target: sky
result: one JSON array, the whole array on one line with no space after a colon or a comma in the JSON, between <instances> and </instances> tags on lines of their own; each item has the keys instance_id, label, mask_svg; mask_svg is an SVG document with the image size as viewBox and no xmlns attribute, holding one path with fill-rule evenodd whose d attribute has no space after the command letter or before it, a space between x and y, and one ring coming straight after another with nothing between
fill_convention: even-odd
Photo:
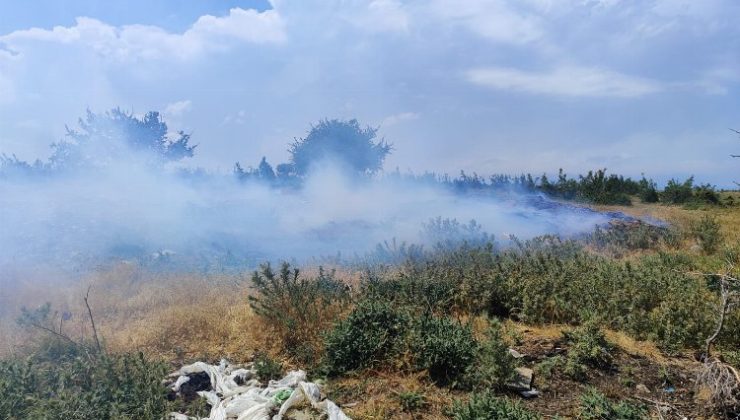
<instances>
[{"instance_id":1,"label":"sky","mask_svg":"<svg viewBox=\"0 0 740 420\"><path fill-rule=\"evenodd\" d=\"M379 129L379 134L395 146L385 168L416 172L553 173L562 167L569 175L600 168L635 177L643 173L661 182L696 175L696 180L730 188L740 176L740 161L729 156L740 152L740 137L729 129L740 127L740 2L733 0L408 0L257 0L243 1L107 0L0 0L0 152L28 160L49 157L49 144L64 137L66 124L72 127L85 110L102 111L118 106L132 112L161 111L172 130L186 130L199 147L188 165L229 172L236 161L256 166L263 155L274 164L288 160L287 145L322 118L356 119Z\"/></svg>"}]
</instances>

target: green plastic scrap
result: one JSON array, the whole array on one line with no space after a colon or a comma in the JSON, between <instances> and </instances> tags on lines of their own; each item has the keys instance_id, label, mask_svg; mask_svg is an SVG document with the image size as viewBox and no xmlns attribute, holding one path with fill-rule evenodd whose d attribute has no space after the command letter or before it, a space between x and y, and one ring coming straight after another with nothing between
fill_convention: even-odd
<instances>
[{"instance_id":1,"label":"green plastic scrap","mask_svg":"<svg viewBox=\"0 0 740 420\"><path fill-rule=\"evenodd\" d=\"M292 391L288 389L282 389L275 394L273 398L273 401L277 404L281 405L292 395Z\"/></svg>"}]
</instances>

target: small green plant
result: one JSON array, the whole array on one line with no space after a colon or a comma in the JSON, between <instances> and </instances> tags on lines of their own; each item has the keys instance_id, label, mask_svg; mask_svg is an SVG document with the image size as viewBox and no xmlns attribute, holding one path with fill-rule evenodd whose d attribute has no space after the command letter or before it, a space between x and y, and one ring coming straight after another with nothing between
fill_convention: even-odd
<instances>
[{"instance_id":1,"label":"small green plant","mask_svg":"<svg viewBox=\"0 0 740 420\"><path fill-rule=\"evenodd\" d=\"M415 362L418 368L428 370L430 377L435 381L441 384L449 384L456 385L462 378L470 366L474 363L477 351L477 344L469 327L461 325L449 318L441 318L426 315L422 317L415 326L411 350L415 357Z\"/></svg>"},{"instance_id":2,"label":"small green plant","mask_svg":"<svg viewBox=\"0 0 740 420\"><path fill-rule=\"evenodd\" d=\"M335 322L342 312L349 298L347 286L334 277L334 272L327 272L320 268L318 278L302 278L298 269L292 269L288 263L283 263L279 273L275 273L269 264L262 265L260 270L253 273L252 282L255 292L248 297L251 308L274 330L284 349L289 355L300 359L305 363L310 363L314 360L305 360L307 355L317 355L320 345L316 339Z\"/></svg>"},{"instance_id":3,"label":"small green plant","mask_svg":"<svg viewBox=\"0 0 740 420\"><path fill-rule=\"evenodd\" d=\"M0 418L13 420L30 419L107 419L163 418L172 408L166 398L167 389L160 384L169 367L164 363L149 360L141 354L125 354L121 355L100 355L91 359L84 358L62 359L55 362L41 362L13 360L0 361Z\"/></svg>"},{"instance_id":4,"label":"small green plant","mask_svg":"<svg viewBox=\"0 0 740 420\"><path fill-rule=\"evenodd\" d=\"M589 388L580 398L580 403L578 419L583 420L641 420L649 418L648 412L643 406L624 401L616 403L609 400L604 395L594 388Z\"/></svg>"},{"instance_id":5,"label":"small green plant","mask_svg":"<svg viewBox=\"0 0 740 420\"><path fill-rule=\"evenodd\" d=\"M715 218L705 214L692 228L692 233L698 242L702 250L706 254L713 254L717 249L722 239L719 222Z\"/></svg>"},{"instance_id":6,"label":"small green plant","mask_svg":"<svg viewBox=\"0 0 740 420\"><path fill-rule=\"evenodd\" d=\"M491 393L472 394L470 401L464 402L459 400L454 403L450 411L450 417L455 420L541 420L540 415L525 408L520 403L507 398L496 397Z\"/></svg>"},{"instance_id":7,"label":"small green plant","mask_svg":"<svg viewBox=\"0 0 740 420\"><path fill-rule=\"evenodd\" d=\"M423 408L427 404L426 399L424 395L418 392L414 391L405 391L397 393L397 396L402 409L405 412L410 412L417 411Z\"/></svg>"},{"instance_id":8,"label":"small green plant","mask_svg":"<svg viewBox=\"0 0 740 420\"><path fill-rule=\"evenodd\" d=\"M281 363L271 358L265 353L260 352L255 356L254 367L258 377L264 384L271 380L276 380L281 378L283 374L283 367Z\"/></svg>"},{"instance_id":9,"label":"small green plant","mask_svg":"<svg viewBox=\"0 0 740 420\"><path fill-rule=\"evenodd\" d=\"M611 352L612 347L597 323L593 321L589 321L569 332L563 332L564 336L570 346L567 355L564 368L564 373L573 378L579 380L585 380L587 368L590 367L603 369L611 366L612 360Z\"/></svg>"},{"instance_id":10,"label":"small green plant","mask_svg":"<svg viewBox=\"0 0 740 420\"><path fill-rule=\"evenodd\" d=\"M325 335L325 346L324 365L329 375L341 374L352 370L374 366L385 362L401 350L402 345L408 334L410 323L410 318L408 314L395 308L389 302L365 300L359 303L346 319L339 322Z\"/></svg>"},{"instance_id":11,"label":"small green plant","mask_svg":"<svg viewBox=\"0 0 740 420\"><path fill-rule=\"evenodd\" d=\"M545 380L552 378L554 374L557 369L562 367L565 363L565 358L560 355L555 355L557 356L550 357L538 363L534 367L534 371L536 376Z\"/></svg>"},{"instance_id":12,"label":"small green plant","mask_svg":"<svg viewBox=\"0 0 740 420\"><path fill-rule=\"evenodd\" d=\"M485 339L479 343L475 363L470 370L468 376L469 380L474 387L497 388L501 388L512 376L516 362L514 358L510 353L507 345L502 336L503 334L501 324L497 319L492 319L489 326Z\"/></svg>"}]
</instances>

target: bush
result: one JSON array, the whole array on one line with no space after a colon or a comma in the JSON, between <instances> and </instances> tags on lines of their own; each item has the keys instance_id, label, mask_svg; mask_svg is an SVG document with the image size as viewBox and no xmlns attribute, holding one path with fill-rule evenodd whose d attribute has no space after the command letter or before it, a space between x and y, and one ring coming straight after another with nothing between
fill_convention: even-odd
<instances>
[{"instance_id":1,"label":"bush","mask_svg":"<svg viewBox=\"0 0 740 420\"><path fill-rule=\"evenodd\" d=\"M487 388L502 388L507 381L512 377L516 362L510 353L502 335L502 328L500 323L497 319L492 319L486 334L486 339L479 343L478 350L475 363L469 375L469 380L473 386Z\"/></svg>"},{"instance_id":2,"label":"bush","mask_svg":"<svg viewBox=\"0 0 740 420\"><path fill-rule=\"evenodd\" d=\"M709 184L702 184L694 187L693 196L693 201L700 204L719 205L720 203L720 199L719 195L716 191L715 187Z\"/></svg>"},{"instance_id":3,"label":"bush","mask_svg":"<svg viewBox=\"0 0 740 420\"><path fill-rule=\"evenodd\" d=\"M411 412L419 410L427 405L426 399L424 395L420 393L412 391L405 391L397 394L399 402L403 411L406 412Z\"/></svg>"},{"instance_id":4,"label":"bush","mask_svg":"<svg viewBox=\"0 0 740 420\"><path fill-rule=\"evenodd\" d=\"M569 344L569 347L565 363L564 370L565 374L575 379L580 380L586 379L586 372L588 367L603 369L611 366L612 360L611 352L612 347L599 327L595 322L590 321L572 331L563 333L565 338Z\"/></svg>"},{"instance_id":5,"label":"bush","mask_svg":"<svg viewBox=\"0 0 740 420\"><path fill-rule=\"evenodd\" d=\"M291 269L289 263L283 263L279 274L274 273L270 265L266 264L253 274L252 281L256 293L248 297L252 309L273 329L286 352L293 357L300 357L300 362L309 363L315 361L302 359L310 359L319 352L320 346L319 336L333 324L343 311L349 299L349 293L345 284L335 278L333 272L326 273L321 267L318 277L309 279L301 277L298 269Z\"/></svg>"},{"instance_id":6,"label":"bush","mask_svg":"<svg viewBox=\"0 0 740 420\"><path fill-rule=\"evenodd\" d=\"M634 222L612 221L607 228L598 227L584 239L600 250L609 250L614 256L619 256L626 250L635 250L656 249L662 244L673 244L677 242L678 233L674 230L666 227L652 225L640 221Z\"/></svg>"},{"instance_id":7,"label":"bush","mask_svg":"<svg viewBox=\"0 0 740 420\"><path fill-rule=\"evenodd\" d=\"M282 378L283 372L283 368L281 363L272 359L265 353L258 353L255 358L254 367L258 378L264 383Z\"/></svg>"},{"instance_id":8,"label":"bush","mask_svg":"<svg viewBox=\"0 0 740 420\"><path fill-rule=\"evenodd\" d=\"M691 177L682 183L673 179L669 180L661 195L661 201L667 204L686 204L693 198L693 185L694 179Z\"/></svg>"},{"instance_id":9,"label":"bush","mask_svg":"<svg viewBox=\"0 0 740 420\"><path fill-rule=\"evenodd\" d=\"M722 239L719 222L715 218L705 214L692 228L692 235L696 238L700 245L702 250L705 254L713 254L717 249Z\"/></svg>"},{"instance_id":10,"label":"bush","mask_svg":"<svg viewBox=\"0 0 740 420\"><path fill-rule=\"evenodd\" d=\"M638 195L642 203L657 203L659 200L659 195L656 184L653 180L649 180L644 177L638 182L639 188Z\"/></svg>"},{"instance_id":11,"label":"bush","mask_svg":"<svg viewBox=\"0 0 740 420\"><path fill-rule=\"evenodd\" d=\"M597 390L591 387L587 392L582 395L580 399L580 405L578 419L585 420L640 420L649 418L648 412L644 407L624 401L617 403L612 402Z\"/></svg>"},{"instance_id":12,"label":"bush","mask_svg":"<svg viewBox=\"0 0 740 420\"><path fill-rule=\"evenodd\" d=\"M328 374L333 375L341 374L353 370L375 366L386 362L400 351L409 332L410 320L409 315L395 308L387 302L366 300L359 303L346 319L339 322L334 327L325 337L325 346L324 365Z\"/></svg>"},{"instance_id":13,"label":"bush","mask_svg":"<svg viewBox=\"0 0 740 420\"><path fill-rule=\"evenodd\" d=\"M415 363L418 368L428 370L430 377L435 381L441 384L457 384L475 360L477 349L477 345L470 328L448 318L441 318L430 316L423 316L414 328L414 336L412 340L411 351L415 358Z\"/></svg>"},{"instance_id":14,"label":"bush","mask_svg":"<svg viewBox=\"0 0 740 420\"><path fill-rule=\"evenodd\" d=\"M455 401L454 405L450 411L450 417L455 420L541 420L540 415L525 408L520 403L507 398L499 398L490 393L484 393L482 394L473 394L468 402Z\"/></svg>"},{"instance_id":15,"label":"bush","mask_svg":"<svg viewBox=\"0 0 740 420\"><path fill-rule=\"evenodd\" d=\"M13 360L0 361L0 419L90 419L163 418L170 409L166 397L167 390L160 383L167 373L167 364L148 360L142 355L120 355L102 356L92 359L61 360L53 363L38 363Z\"/></svg>"}]
</instances>

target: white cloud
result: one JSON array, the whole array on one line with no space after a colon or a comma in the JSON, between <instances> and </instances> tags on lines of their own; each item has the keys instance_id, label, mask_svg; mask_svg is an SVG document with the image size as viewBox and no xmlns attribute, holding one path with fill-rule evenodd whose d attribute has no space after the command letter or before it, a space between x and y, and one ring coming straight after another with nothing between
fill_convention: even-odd
<instances>
[{"instance_id":1,"label":"white cloud","mask_svg":"<svg viewBox=\"0 0 740 420\"><path fill-rule=\"evenodd\" d=\"M168 104L165 108L164 113L165 117L174 118L178 118L182 116L186 112L190 110L192 106L192 102L189 100L182 100L172 103Z\"/></svg>"},{"instance_id":2,"label":"white cloud","mask_svg":"<svg viewBox=\"0 0 740 420\"><path fill-rule=\"evenodd\" d=\"M403 32L408 29L409 19L403 6L399 1L393 0L373 0L367 7L368 14L367 19L369 25L369 29L379 31Z\"/></svg>"},{"instance_id":3,"label":"white cloud","mask_svg":"<svg viewBox=\"0 0 740 420\"><path fill-rule=\"evenodd\" d=\"M260 44L285 42L286 37L284 23L278 12L274 9L260 12L250 9L232 8L227 16L217 17L209 15L201 16L189 29L182 33L171 33L157 26L145 25L127 25L119 27L113 26L92 18L80 17L76 19L76 24L70 27L58 26L51 29L34 28L16 31L0 37L0 45L4 44L8 48L22 53L24 45L34 42L49 42L65 44L79 44L107 57L113 57L117 59L142 58L162 58L170 55L179 58L190 58L208 50L222 49L234 43L249 43Z\"/></svg>"},{"instance_id":4,"label":"white cloud","mask_svg":"<svg viewBox=\"0 0 740 420\"><path fill-rule=\"evenodd\" d=\"M381 121L381 126L387 127L401 123L407 121L417 120L420 116L420 114L415 112L403 112L396 114L387 116Z\"/></svg>"},{"instance_id":5,"label":"white cloud","mask_svg":"<svg viewBox=\"0 0 740 420\"><path fill-rule=\"evenodd\" d=\"M470 69L466 74L466 78L473 83L493 89L518 91L535 94L542 94L562 96L595 97L636 97L657 92L662 89L661 85L654 81L626 75L601 68L575 67L561 67L549 72L529 72L511 68L493 67Z\"/></svg>"},{"instance_id":6,"label":"white cloud","mask_svg":"<svg viewBox=\"0 0 740 420\"><path fill-rule=\"evenodd\" d=\"M510 3L501 1L481 0L460 1L454 0L435 0L432 4L431 9L436 16L446 23L461 25L483 37L499 42L513 44L526 44L537 40L543 37L542 18L531 10L519 10L511 5L518 4L520 7L526 3Z\"/></svg>"}]
</instances>

